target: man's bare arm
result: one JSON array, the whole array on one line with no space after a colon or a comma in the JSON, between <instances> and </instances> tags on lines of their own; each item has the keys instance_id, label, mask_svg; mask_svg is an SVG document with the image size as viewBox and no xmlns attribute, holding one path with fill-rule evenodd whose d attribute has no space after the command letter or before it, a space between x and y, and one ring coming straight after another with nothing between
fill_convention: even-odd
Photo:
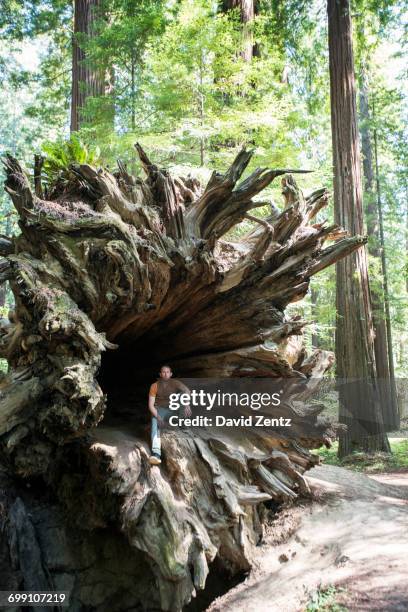
<instances>
[{"instance_id":1,"label":"man's bare arm","mask_svg":"<svg viewBox=\"0 0 408 612\"><path fill-rule=\"evenodd\" d=\"M149 394L148 399L148 406L149 410L153 417L157 418L158 414L157 410L155 406L155 396Z\"/></svg>"}]
</instances>

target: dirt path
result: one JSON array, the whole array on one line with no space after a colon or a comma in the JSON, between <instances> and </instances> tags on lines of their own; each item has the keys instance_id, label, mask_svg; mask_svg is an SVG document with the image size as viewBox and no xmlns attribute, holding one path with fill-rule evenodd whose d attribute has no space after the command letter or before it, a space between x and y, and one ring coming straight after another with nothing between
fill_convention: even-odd
<instances>
[{"instance_id":1,"label":"dirt path","mask_svg":"<svg viewBox=\"0 0 408 612\"><path fill-rule=\"evenodd\" d=\"M309 472L308 480L314 493L314 501L304 507L291 510L271 532L267 542L259 548L258 567L245 581L217 600L208 608L208 612L297 612L304 609L310 595L320 586L335 585L345 589L338 600L347 610L388 611L408 611L408 473L395 473L370 477L341 468L330 466L319 466ZM292 520L292 533L285 543L272 545L277 532Z\"/></svg>"}]
</instances>

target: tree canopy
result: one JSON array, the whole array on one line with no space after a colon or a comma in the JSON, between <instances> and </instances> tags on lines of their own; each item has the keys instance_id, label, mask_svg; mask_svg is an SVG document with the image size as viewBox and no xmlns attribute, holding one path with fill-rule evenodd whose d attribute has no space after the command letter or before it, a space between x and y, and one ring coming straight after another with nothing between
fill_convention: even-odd
<instances>
[{"instance_id":1,"label":"tree canopy","mask_svg":"<svg viewBox=\"0 0 408 612\"><path fill-rule=\"evenodd\" d=\"M258 164L307 168L314 170L314 177L305 176L306 187L322 181L331 189L331 149L326 9L322 1L291 0L283 3L266 0L255 1L249 26L254 51L250 63L240 53L243 23L238 3L223 3L210 0L151 0L141 3L134 0L100 0L92 37L78 35L77 40L89 62L102 73L105 85L103 95L88 96L80 130L75 137L91 149L99 147L101 162L112 168L120 157L134 173L141 170L131 145L137 139L160 160L181 171L207 178L210 166L229 163L243 143L256 149ZM360 74L364 68L369 82L369 116L364 119L372 136L377 133L380 183L383 199L385 244L390 286L390 303L397 374L406 373L407 271L407 237L406 113L407 105L404 66L406 56L405 3L401 0L355 0L352 5L357 84L361 88ZM32 166L30 150L49 155L55 141L55 155L64 140L68 141L74 3L40 0L31 2L4 1L1 19L0 71L5 85L1 96L2 150L20 154ZM334 272L330 269L314 279L312 296L292 308L311 310L315 326L306 331L307 342L318 341L328 348L333 348L334 311ZM9 203L2 197L3 231L8 219ZM370 259L373 284L380 273L378 261ZM277 200L279 188L270 188L271 199ZM255 213L262 216L268 213L267 206ZM251 221L243 221L242 231L251 226ZM391 256L399 246L399 258Z\"/></svg>"}]
</instances>

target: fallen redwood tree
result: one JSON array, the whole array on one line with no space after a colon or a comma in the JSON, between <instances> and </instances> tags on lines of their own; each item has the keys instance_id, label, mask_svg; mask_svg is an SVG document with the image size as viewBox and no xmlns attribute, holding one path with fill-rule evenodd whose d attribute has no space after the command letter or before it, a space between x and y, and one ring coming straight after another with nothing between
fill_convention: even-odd
<instances>
[{"instance_id":1,"label":"fallen redwood tree","mask_svg":"<svg viewBox=\"0 0 408 612\"><path fill-rule=\"evenodd\" d=\"M341 227L313 221L329 197L323 188L305 198L291 175L297 171L257 169L241 180L253 153L242 150L225 174L213 173L205 189L193 178L174 177L150 161L140 145L136 146L147 179L132 178L122 163L115 173L85 165L71 165L45 192L37 173L34 190L16 159L5 158L6 188L18 213L21 233L13 238L0 237L0 280L9 282L15 298L15 308L0 326L0 354L10 365L1 383L0 412L1 492L3 530L0 547L1 588L60 589L70 592L73 609L121 610L142 609L180 610L205 583L212 563L220 571L236 574L251 568L251 552L262 537L265 503L287 501L308 490L302 474L317 461L308 449L328 442L334 430L313 405L286 406L294 420L308 421L314 435L291 440L253 432L238 442L235 432L166 432L163 437L164 461L160 468L149 466L146 420L146 391L161 362L169 360L179 377L224 377L239 376L314 379L321 377L334 361L331 353L319 350L308 356L302 344L303 319L285 315L286 306L307 294L310 277L364 244L362 236L347 237ZM254 218L248 211L266 203L253 198L281 175L284 206L265 219ZM238 240L225 235L245 218L253 222L253 229ZM135 415L122 414L131 406Z\"/></svg>"}]
</instances>

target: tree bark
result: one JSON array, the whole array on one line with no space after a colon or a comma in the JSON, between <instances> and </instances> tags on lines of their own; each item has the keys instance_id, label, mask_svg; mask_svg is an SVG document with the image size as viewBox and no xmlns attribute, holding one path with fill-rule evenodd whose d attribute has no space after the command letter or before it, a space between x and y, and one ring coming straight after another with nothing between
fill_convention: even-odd
<instances>
[{"instance_id":1,"label":"tree bark","mask_svg":"<svg viewBox=\"0 0 408 612\"><path fill-rule=\"evenodd\" d=\"M268 512L266 504L293 500L309 491L303 473L319 460L308 449L331 443L337 428L321 415L322 407L307 401L317 382L333 362L333 354L319 349L308 356L302 345L302 331L307 322L285 314L286 305L305 296L311 276L358 249L366 240L359 236L345 236L342 228L312 221L328 198L326 190L318 190L306 199L286 169L256 169L240 180L253 154L242 149L226 173L214 172L205 188L192 178L174 177L154 164L140 146L136 147L147 179L135 179L121 162L115 174L86 165L72 165L69 182L57 182L50 201L37 197L18 161L11 157L5 158L6 188L18 213L21 234L1 246L0 281L9 280L17 307L0 326L0 355L8 360L11 369L0 385L0 475L31 485L29 495L26 488L0 487L2 515L13 518L12 532L0 530L0 566L3 553L8 560L4 589L32 584L32 559L41 557L45 579L68 590L74 608L121 611L143 605L164 610L181 610L205 584L212 564L233 575L248 570ZM149 465L146 394L159 365L169 360L180 377L228 377L288 378L295 384L305 383L302 393L286 399L281 408L293 421L292 437L259 431L237 438L233 430L170 431L163 434L164 461L160 467ZM262 221L238 242L225 239L225 234L261 203L253 197L282 175L283 209ZM52 547L52 535L63 543L58 555ZM28 545L33 550L30 559L24 555Z\"/></svg>"},{"instance_id":2,"label":"tree bark","mask_svg":"<svg viewBox=\"0 0 408 612\"><path fill-rule=\"evenodd\" d=\"M95 34L95 20L100 17L99 13L101 5L101 0L75 0L74 5L74 25L72 45L72 81L71 104L71 122L70 126L71 132L78 131L84 120L84 110L86 106L86 102L89 97L102 96L105 92L104 72L96 67L84 49L84 38L90 40Z\"/></svg>"},{"instance_id":3,"label":"tree bark","mask_svg":"<svg viewBox=\"0 0 408 612\"><path fill-rule=\"evenodd\" d=\"M368 244L368 253L381 264L381 279L378 287L374 282L372 289L373 324L375 333L374 344L376 367L376 371L380 387L380 399L384 423L388 431L399 429L399 420L392 345L392 337L389 304L388 285L382 217L382 210L379 181L377 177L378 165L376 160L374 173L373 149L370 130L369 92L366 72L363 68L361 75L360 98L360 121L361 142L363 158L363 168L365 184L367 231L369 237Z\"/></svg>"},{"instance_id":4,"label":"tree bark","mask_svg":"<svg viewBox=\"0 0 408 612\"><path fill-rule=\"evenodd\" d=\"M406 283L405 285L407 294L408 292L408 187L406 184L405 187L405 236L406 236L405 240L405 244L406 260L407 260L406 267Z\"/></svg>"},{"instance_id":5,"label":"tree bark","mask_svg":"<svg viewBox=\"0 0 408 612\"><path fill-rule=\"evenodd\" d=\"M377 201L379 225L379 231L380 249L384 288L384 299L385 317L387 337L387 349L390 379L390 386L385 385L388 393L388 402L387 423L389 428L397 430L400 426L400 418L398 405L397 392L395 380L394 359L392 336L389 290L388 276L386 259L384 229L383 213L378 160L378 151L377 132L375 129L374 134L374 145L375 161L376 181Z\"/></svg>"},{"instance_id":6,"label":"tree bark","mask_svg":"<svg viewBox=\"0 0 408 612\"><path fill-rule=\"evenodd\" d=\"M223 12L226 13L231 10L238 9L242 25L242 46L241 55L246 62L250 62L254 54L253 27L253 22L255 14L255 9L254 0L223 0L222 7ZM259 50L255 49L258 54Z\"/></svg>"},{"instance_id":7,"label":"tree bark","mask_svg":"<svg viewBox=\"0 0 408 612\"><path fill-rule=\"evenodd\" d=\"M366 252L362 248L349 258L336 264L336 306L337 310L336 347L337 377L342 380L358 379L361 383L353 387L340 385L339 392L341 422L347 422L348 430L339 439L339 456L342 457L357 449L390 451L390 447L384 430L380 408L376 395L376 372L373 329ZM330 91L333 153L335 221L351 233L363 233L362 193L355 85L350 8L348 0L328 0Z\"/></svg>"}]
</instances>

